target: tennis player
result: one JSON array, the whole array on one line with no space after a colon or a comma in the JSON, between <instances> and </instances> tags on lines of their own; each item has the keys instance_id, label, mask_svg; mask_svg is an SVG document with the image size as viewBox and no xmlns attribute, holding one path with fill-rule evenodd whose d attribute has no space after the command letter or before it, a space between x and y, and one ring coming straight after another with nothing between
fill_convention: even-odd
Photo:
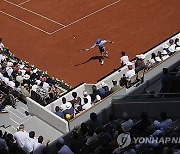
<instances>
[{"instance_id":1,"label":"tennis player","mask_svg":"<svg viewBox=\"0 0 180 154\"><path fill-rule=\"evenodd\" d=\"M96 41L96 42L93 46L88 49L89 50L90 50L96 47L97 46L98 47L101 54L101 65L105 64L104 63L104 57L108 58L108 51L106 51L105 47L105 43L114 43L114 42L107 40L101 40L99 37Z\"/></svg>"}]
</instances>

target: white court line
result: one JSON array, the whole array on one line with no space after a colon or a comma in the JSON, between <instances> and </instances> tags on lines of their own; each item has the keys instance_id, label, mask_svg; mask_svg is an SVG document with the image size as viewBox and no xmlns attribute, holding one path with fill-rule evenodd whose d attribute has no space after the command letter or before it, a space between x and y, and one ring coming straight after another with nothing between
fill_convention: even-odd
<instances>
[{"instance_id":1,"label":"white court line","mask_svg":"<svg viewBox=\"0 0 180 154\"><path fill-rule=\"evenodd\" d=\"M32 0L27 0L17 5L21 5L26 3Z\"/></svg>"},{"instance_id":2,"label":"white court line","mask_svg":"<svg viewBox=\"0 0 180 154\"><path fill-rule=\"evenodd\" d=\"M51 19L49 19L49 18L37 13L23 7L8 1L9 0L3 0L6 2L10 4L20 8L31 13L41 17L52 22L62 26L66 26L64 24L57 22Z\"/></svg>"},{"instance_id":3,"label":"white court line","mask_svg":"<svg viewBox=\"0 0 180 154\"><path fill-rule=\"evenodd\" d=\"M65 26L50 33L50 35L51 35L59 31L72 25L80 21L93 15L105 9L118 3L123 0L119 0L117 1L112 3L108 5L107 5L104 7L95 11L95 12L89 14L73 22L72 22L69 24Z\"/></svg>"},{"instance_id":4,"label":"white court line","mask_svg":"<svg viewBox=\"0 0 180 154\"><path fill-rule=\"evenodd\" d=\"M24 123L28 121L34 117L31 117L29 118L22 122Z\"/></svg>"},{"instance_id":5,"label":"white court line","mask_svg":"<svg viewBox=\"0 0 180 154\"><path fill-rule=\"evenodd\" d=\"M7 13L3 11L0 11L2 13L8 16L21 22L28 25L29 26L30 26L45 33L49 35L52 34L44 30L29 23L22 20Z\"/></svg>"}]
</instances>

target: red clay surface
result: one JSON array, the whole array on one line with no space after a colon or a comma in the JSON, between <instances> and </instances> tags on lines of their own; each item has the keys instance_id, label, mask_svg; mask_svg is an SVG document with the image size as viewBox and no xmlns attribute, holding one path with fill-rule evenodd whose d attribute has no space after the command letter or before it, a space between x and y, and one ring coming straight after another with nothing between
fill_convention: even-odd
<instances>
[{"instance_id":1,"label":"red clay surface","mask_svg":"<svg viewBox=\"0 0 180 154\"><path fill-rule=\"evenodd\" d=\"M92 13L112 3L116 2L116 0L100 0L96 1L90 0L50 0L31 0L28 2L23 4L19 7L15 5L24 2L23 0L9 0L14 3L14 5L3 0L0 0L0 35L3 39L4 44L18 57L29 62L39 68L45 71L47 70L49 74L63 80L73 86L74 86L82 82L95 83L100 78L104 76L115 68L119 67L120 52L125 50L130 59L134 58L136 54L141 53L167 38L180 30L180 0L160 0L125 0L117 1L117 3L93 14ZM93 45L95 40L99 38L111 40L115 42L114 44L107 44L106 47L109 52L110 57L105 59L105 63L102 67L96 58L99 54L98 48L85 52L79 52L79 49L89 47ZM50 35L47 34L3 13L4 12L50 33L63 27L56 23L67 25L77 20L79 21ZM22 7L32 11L41 15L41 16L31 13L26 10L22 9ZM53 22L42 17L43 16L54 21L56 22ZM86 18L82 18L90 13L91 15ZM92 56L92 60L88 61L89 60Z\"/></svg>"}]
</instances>

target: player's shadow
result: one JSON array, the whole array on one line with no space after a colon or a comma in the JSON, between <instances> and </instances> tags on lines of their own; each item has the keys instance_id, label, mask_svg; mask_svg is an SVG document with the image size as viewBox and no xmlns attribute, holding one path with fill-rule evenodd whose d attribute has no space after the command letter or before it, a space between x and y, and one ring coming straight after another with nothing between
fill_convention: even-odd
<instances>
[{"instance_id":1,"label":"player's shadow","mask_svg":"<svg viewBox=\"0 0 180 154\"><path fill-rule=\"evenodd\" d=\"M87 63L93 60L98 60L100 63L101 61L102 56L92 56L92 57L85 61L85 62L79 64L73 65L75 66L79 66Z\"/></svg>"}]
</instances>

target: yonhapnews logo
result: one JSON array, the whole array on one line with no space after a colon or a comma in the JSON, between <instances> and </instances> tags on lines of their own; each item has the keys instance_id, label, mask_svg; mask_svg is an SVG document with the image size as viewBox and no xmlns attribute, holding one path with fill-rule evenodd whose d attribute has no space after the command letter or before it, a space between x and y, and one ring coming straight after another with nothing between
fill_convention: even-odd
<instances>
[{"instance_id":1,"label":"yonhapnews logo","mask_svg":"<svg viewBox=\"0 0 180 154\"><path fill-rule=\"evenodd\" d=\"M117 138L117 142L121 148L124 148L128 146L129 144L130 146L131 140L130 133L126 132L127 133L121 133Z\"/></svg>"}]
</instances>

